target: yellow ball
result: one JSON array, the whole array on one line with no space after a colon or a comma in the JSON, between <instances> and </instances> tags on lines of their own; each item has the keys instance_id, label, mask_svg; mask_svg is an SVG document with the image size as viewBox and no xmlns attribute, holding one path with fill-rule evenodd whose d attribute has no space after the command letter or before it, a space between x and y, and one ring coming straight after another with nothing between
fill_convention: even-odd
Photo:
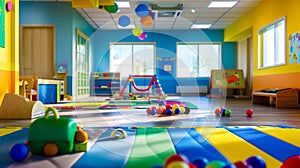
<instances>
[{"instance_id":1,"label":"yellow ball","mask_svg":"<svg viewBox=\"0 0 300 168\"><path fill-rule=\"evenodd\" d=\"M181 161L175 161L171 162L170 164L168 164L166 168L189 168L190 166L189 167L188 163Z\"/></svg>"},{"instance_id":2,"label":"yellow ball","mask_svg":"<svg viewBox=\"0 0 300 168\"><path fill-rule=\"evenodd\" d=\"M185 109L183 105L182 107L181 105L180 110L182 114L185 113Z\"/></svg>"},{"instance_id":3,"label":"yellow ball","mask_svg":"<svg viewBox=\"0 0 300 168\"><path fill-rule=\"evenodd\" d=\"M172 111L173 111L178 108L179 108L181 107L177 104L173 104L175 105L172 105Z\"/></svg>"},{"instance_id":4,"label":"yellow ball","mask_svg":"<svg viewBox=\"0 0 300 168\"><path fill-rule=\"evenodd\" d=\"M143 32L142 28L138 26L132 29L132 31L133 35L136 36L140 36Z\"/></svg>"}]
</instances>

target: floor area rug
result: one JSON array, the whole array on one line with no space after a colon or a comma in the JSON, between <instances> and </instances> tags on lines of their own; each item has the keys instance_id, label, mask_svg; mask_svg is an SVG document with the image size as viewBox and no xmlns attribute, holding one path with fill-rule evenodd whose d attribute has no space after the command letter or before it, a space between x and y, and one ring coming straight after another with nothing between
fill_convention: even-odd
<instances>
[{"instance_id":1,"label":"floor area rug","mask_svg":"<svg viewBox=\"0 0 300 168\"><path fill-rule=\"evenodd\" d=\"M266 163L267 167L275 168L280 166L284 160L293 155L300 153L300 129L296 128L279 126L242 126L244 127L232 126L228 127L222 126L223 127L211 128L207 127L181 128L171 127L167 128L161 127L130 127L122 128L127 134L125 139L112 138L111 134L116 128L89 127L83 128L89 133L90 145L88 152L82 152L60 155L53 157L49 157L30 155L24 161L16 162L10 158L9 153L10 149L14 144L27 141L28 135L28 128L14 127L6 127L0 128L0 146L1 150L0 167L84 167L104 167L108 168L113 167L127 167L129 168L162 166L167 158L174 154L181 154L186 156L190 161L200 157L205 157L210 161L217 160L228 163L232 163L238 161L243 161L247 158L253 156L259 156L263 158Z\"/></svg>"}]
</instances>

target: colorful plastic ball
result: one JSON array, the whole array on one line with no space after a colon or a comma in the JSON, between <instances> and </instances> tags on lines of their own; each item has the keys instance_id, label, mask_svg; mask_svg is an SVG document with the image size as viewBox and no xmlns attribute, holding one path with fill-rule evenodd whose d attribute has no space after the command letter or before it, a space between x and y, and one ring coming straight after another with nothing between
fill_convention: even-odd
<instances>
[{"instance_id":1,"label":"colorful plastic ball","mask_svg":"<svg viewBox=\"0 0 300 168\"><path fill-rule=\"evenodd\" d=\"M156 113L156 109L151 109L150 114L155 115Z\"/></svg>"},{"instance_id":2,"label":"colorful plastic ball","mask_svg":"<svg viewBox=\"0 0 300 168\"><path fill-rule=\"evenodd\" d=\"M172 109L173 111L181 106L177 105L179 104L174 104L173 106L172 104Z\"/></svg>"},{"instance_id":3,"label":"colorful plastic ball","mask_svg":"<svg viewBox=\"0 0 300 168\"><path fill-rule=\"evenodd\" d=\"M234 165L237 167L235 168L248 168L247 164L245 162L241 161L237 161L235 163L234 161Z\"/></svg>"},{"instance_id":4,"label":"colorful plastic ball","mask_svg":"<svg viewBox=\"0 0 300 168\"><path fill-rule=\"evenodd\" d=\"M172 109L172 106L168 104L166 105L166 109Z\"/></svg>"},{"instance_id":5,"label":"colorful plastic ball","mask_svg":"<svg viewBox=\"0 0 300 168\"><path fill-rule=\"evenodd\" d=\"M159 107L159 108L156 109L156 113L158 114L162 114L163 113L163 109Z\"/></svg>"},{"instance_id":6,"label":"colorful plastic ball","mask_svg":"<svg viewBox=\"0 0 300 168\"><path fill-rule=\"evenodd\" d=\"M163 105L161 105L160 108L162 109L162 113L166 113L166 107Z\"/></svg>"},{"instance_id":7,"label":"colorful plastic ball","mask_svg":"<svg viewBox=\"0 0 300 168\"><path fill-rule=\"evenodd\" d=\"M215 160L216 161L212 161L207 164L205 168L222 168L227 165L226 164L226 163L221 161Z\"/></svg>"},{"instance_id":8,"label":"colorful plastic ball","mask_svg":"<svg viewBox=\"0 0 300 168\"><path fill-rule=\"evenodd\" d=\"M180 106L180 110L183 115L185 112L185 107L184 106Z\"/></svg>"},{"instance_id":9,"label":"colorful plastic ball","mask_svg":"<svg viewBox=\"0 0 300 168\"><path fill-rule=\"evenodd\" d=\"M142 18L143 17L147 16L149 12L149 11L148 7L144 4L139 4L135 9L135 11L137 15L138 16Z\"/></svg>"},{"instance_id":10,"label":"colorful plastic ball","mask_svg":"<svg viewBox=\"0 0 300 168\"><path fill-rule=\"evenodd\" d=\"M266 164L262 157L258 156L252 156L248 158L245 160L245 161L248 166L251 166L255 168L266 168Z\"/></svg>"},{"instance_id":11,"label":"colorful plastic ball","mask_svg":"<svg viewBox=\"0 0 300 168\"><path fill-rule=\"evenodd\" d=\"M179 161L173 161L175 162L170 162L172 163L168 164L169 165L165 167L167 168L190 168L189 164L187 162Z\"/></svg>"},{"instance_id":12,"label":"colorful plastic ball","mask_svg":"<svg viewBox=\"0 0 300 168\"><path fill-rule=\"evenodd\" d=\"M219 107L215 109L215 114L216 116L220 116L221 114L221 107Z\"/></svg>"},{"instance_id":13,"label":"colorful plastic ball","mask_svg":"<svg viewBox=\"0 0 300 168\"><path fill-rule=\"evenodd\" d=\"M115 2L114 5L110 5L104 6L104 8L107 12L112 13L116 13L118 10L118 6Z\"/></svg>"},{"instance_id":14,"label":"colorful plastic ball","mask_svg":"<svg viewBox=\"0 0 300 168\"><path fill-rule=\"evenodd\" d=\"M168 115L172 115L172 109L166 109L166 114Z\"/></svg>"},{"instance_id":15,"label":"colorful plastic ball","mask_svg":"<svg viewBox=\"0 0 300 168\"><path fill-rule=\"evenodd\" d=\"M300 167L300 155L293 155L295 156L291 156L284 160L284 161L280 168L293 168Z\"/></svg>"},{"instance_id":16,"label":"colorful plastic ball","mask_svg":"<svg viewBox=\"0 0 300 168\"><path fill-rule=\"evenodd\" d=\"M189 162L187 158L184 156L179 154L175 154L173 155L172 155L166 159L165 164L164 162L164 167L166 167L171 163L177 161L184 162L188 163Z\"/></svg>"},{"instance_id":17,"label":"colorful plastic ball","mask_svg":"<svg viewBox=\"0 0 300 168\"><path fill-rule=\"evenodd\" d=\"M147 115L148 113L149 115L152 108L150 107L148 107L146 111Z\"/></svg>"},{"instance_id":18,"label":"colorful plastic ball","mask_svg":"<svg viewBox=\"0 0 300 168\"><path fill-rule=\"evenodd\" d=\"M175 114L180 114L181 113L180 108L176 108L174 111Z\"/></svg>"},{"instance_id":19,"label":"colorful plastic ball","mask_svg":"<svg viewBox=\"0 0 300 168\"><path fill-rule=\"evenodd\" d=\"M166 102L162 100L160 100L158 104L160 105L158 106L163 106L161 105L166 106Z\"/></svg>"},{"instance_id":20,"label":"colorful plastic ball","mask_svg":"<svg viewBox=\"0 0 300 168\"><path fill-rule=\"evenodd\" d=\"M138 37L139 36L143 33L143 31L141 27L138 26L132 29L132 31L133 35Z\"/></svg>"},{"instance_id":21,"label":"colorful plastic ball","mask_svg":"<svg viewBox=\"0 0 300 168\"><path fill-rule=\"evenodd\" d=\"M231 113L232 113L231 110L227 109L225 112L225 116L230 117Z\"/></svg>"},{"instance_id":22,"label":"colorful plastic ball","mask_svg":"<svg viewBox=\"0 0 300 168\"><path fill-rule=\"evenodd\" d=\"M29 147L24 143L17 143L19 144L15 144L11 149L9 154L11 158L15 161L22 161L26 159L29 153Z\"/></svg>"},{"instance_id":23,"label":"colorful plastic ball","mask_svg":"<svg viewBox=\"0 0 300 168\"><path fill-rule=\"evenodd\" d=\"M141 40L145 40L147 37L147 36L146 32L142 32L142 34L137 37Z\"/></svg>"},{"instance_id":24,"label":"colorful plastic ball","mask_svg":"<svg viewBox=\"0 0 300 168\"><path fill-rule=\"evenodd\" d=\"M253 110L251 109L247 109L246 111L246 115L249 117L251 117L253 114Z\"/></svg>"},{"instance_id":25,"label":"colorful plastic ball","mask_svg":"<svg viewBox=\"0 0 300 168\"><path fill-rule=\"evenodd\" d=\"M198 157L200 158L196 158L196 159L192 161L193 164L197 166L197 168L205 168L208 163L209 163L208 159L207 159L203 157Z\"/></svg>"},{"instance_id":26,"label":"colorful plastic ball","mask_svg":"<svg viewBox=\"0 0 300 168\"><path fill-rule=\"evenodd\" d=\"M228 110L224 107L221 107L221 116L225 116L225 111Z\"/></svg>"},{"instance_id":27,"label":"colorful plastic ball","mask_svg":"<svg viewBox=\"0 0 300 168\"><path fill-rule=\"evenodd\" d=\"M125 27L129 25L130 23L130 18L128 16L124 15L123 15L121 16L120 16L118 20L118 24L123 27Z\"/></svg>"},{"instance_id":28,"label":"colorful plastic ball","mask_svg":"<svg viewBox=\"0 0 300 168\"><path fill-rule=\"evenodd\" d=\"M58 152L58 146L54 143L47 143L44 147L43 149L45 156L51 157L56 155Z\"/></svg>"},{"instance_id":29,"label":"colorful plastic ball","mask_svg":"<svg viewBox=\"0 0 300 168\"><path fill-rule=\"evenodd\" d=\"M190 108L189 107L185 107L185 113L183 114L189 114L190 112Z\"/></svg>"},{"instance_id":30,"label":"colorful plastic ball","mask_svg":"<svg viewBox=\"0 0 300 168\"><path fill-rule=\"evenodd\" d=\"M143 26L148 27L152 26L153 22L153 20L151 16L147 15L147 16L141 18L140 21Z\"/></svg>"}]
</instances>

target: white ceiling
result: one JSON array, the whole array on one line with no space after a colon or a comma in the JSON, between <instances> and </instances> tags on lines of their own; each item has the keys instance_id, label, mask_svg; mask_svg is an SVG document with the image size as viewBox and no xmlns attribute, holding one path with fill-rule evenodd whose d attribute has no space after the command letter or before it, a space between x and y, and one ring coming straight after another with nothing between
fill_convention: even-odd
<instances>
[{"instance_id":1,"label":"white ceiling","mask_svg":"<svg viewBox=\"0 0 300 168\"><path fill-rule=\"evenodd\" d=\"M110 13L102 9L94 8L76 8L77 10L82 16L92 27L96 29L107 30L115 30L124 29L118 25L118 18L123 15L129 16L132 24L139 26L143 28L143 30L188 30L193 23L202 24L212 24L211 29L224 29L257 5L263 0L238 0L238 1L233 8L208 8L208 6L212 0L118 0L121 1L129 1L132 8L119 8L120 11L117 13ZM153 3L162 4L183 4L183 11L181 17L155 18L152 26L148 27L144 27L140 22L140 18L135 13L135 8L140 4L144 4L148 5L150 10ZM65 1L71 2L71 0L19 0L22 1L38 1L67 2ZM196 13L191 13L191 9L196 8Z\"/></svg>"}]
</instances>

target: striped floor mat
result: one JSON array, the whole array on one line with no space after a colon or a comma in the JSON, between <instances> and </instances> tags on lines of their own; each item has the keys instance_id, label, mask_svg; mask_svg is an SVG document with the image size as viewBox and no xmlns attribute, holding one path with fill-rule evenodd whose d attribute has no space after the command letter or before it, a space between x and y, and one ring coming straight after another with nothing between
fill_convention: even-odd
<instances>
[{"instance_id":1,"label":"striped floor mat","mask_svg":"<svg viewBox=\"0 0 300 168\"><path fill-rule=\"evenodd\" d=\"M116 139L109 137L114 128L106 128L97 136L91 137L93 142L87 152L77 154L75 158L73 153L49 158L41 156L30 156L25 160L21 162L14 162L9 156L9 151L13 144L20 142L26 142L28 130L27 128L13 127L6 127L0 128L0 164L1 167L17 167L22 166L39 167L47 165L55 167L104 167L108 168L113 167L117 168L124 167L128 168L143 167L152 167L156 165L163 165L164 161L171 155L178 153L186 156L190 160L200 157L206 157L209 161L218 160L225 162L230 162L243 161L251 156L261 156L265 161L268 168L279 168L284 160L288 157L296 154L300 155L300 129L288 127L256 126L249 126L245 127L225 127L209 128L205 127L191 128L163 128L159 127L123 128L127 133L126 139ZM87 128L93 132L104 128Z\"/></svg>"}]
</instances>

